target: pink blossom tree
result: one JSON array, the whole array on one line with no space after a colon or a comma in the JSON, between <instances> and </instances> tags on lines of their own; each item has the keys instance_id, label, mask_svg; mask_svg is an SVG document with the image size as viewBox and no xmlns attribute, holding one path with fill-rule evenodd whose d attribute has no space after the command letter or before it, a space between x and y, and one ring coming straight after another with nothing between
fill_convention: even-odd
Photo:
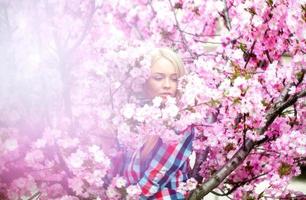
<instances>
[{"instance_id":1,"label":"pink blossom tree","mask_svg":"<svg viewBox=\"0 0 306 200\"><path fill-rule=\"evenodd\" d=\"M99 0L71 1L50 0L44 1L22 0L0 0L1 81L0 122L0 199L123 199L138 199L139 191L136 185L127 185L126 180L118 175L122 148L133 151L140 147L148 135L157 134L167 143L177 142L181 137L174 132L192 125L196 130L193 146L197 156L190 180L181 184L181 192L189 192L189 199L200 199L210 192L223 196L230 196L236 199L286 198L304 198L304 194L286 189L289 181L300 174L300 166L305 163L306 154L305 125L306 109L305 98L306 6L305 1L282 0L278 1L268 0L230 0L226 1L204 0L169 0L161 1L153 0L103 1ZM160 107L160 101L157 97L151 104L140 105L142 86L148 76L149 68L148 52L157 46L168 46L177 50L182 57L189 73L180 80L181 100L169 99L164 107ZM217 48L208 51L206 45L213 43Z\"/></svg>"}]
</instances>

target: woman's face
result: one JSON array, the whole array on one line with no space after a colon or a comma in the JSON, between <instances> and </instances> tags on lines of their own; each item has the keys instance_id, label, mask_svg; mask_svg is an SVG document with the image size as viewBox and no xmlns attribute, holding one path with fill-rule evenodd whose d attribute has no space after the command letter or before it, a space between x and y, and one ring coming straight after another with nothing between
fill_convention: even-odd
<instances>
[{"instance_id":1,"label":"woman's face","mask_svg":"<svg viewBox=\"0 0 306 200\"><path fill-rule=\"evenodd\" d=\"M177 70L176 66L171 63L168 59L164 58L159 58L151 67L151 74L147 82L146 92L149 98L153 99L154 97L159 96L163 98L164 100L168 96L175 97L177 92L178 73Z\"/></svg>"}]
</instances>

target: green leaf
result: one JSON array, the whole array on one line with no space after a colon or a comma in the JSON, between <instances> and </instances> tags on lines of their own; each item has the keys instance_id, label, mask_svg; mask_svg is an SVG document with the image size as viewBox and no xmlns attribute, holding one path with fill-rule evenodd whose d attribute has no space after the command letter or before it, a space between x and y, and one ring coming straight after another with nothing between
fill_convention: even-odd
<instances>
[{"instance_id":1,"label":"green leaf","mask_svg":"<svg viewBox=\"0 0 306 200\"><path fill-rule=\"evenodd\" d=\"M254 8L252 7L253 8L249 8L248 10L252 15L256 15L256 12Z\"/></svg>"},{"instance_id":2,"label":"green leaf","mask_svg":"<svg viewBox=\"0 0 306 200\"><path fill-rule=\"evenodd\" d=\"M213 107L215 107L220 105L220 101L215 99L211 99L209 102L209 105Z\"/></svg>"},{"instance_id":3,"label":"green leaf","mask_svg":"<svg viewBox=\"0 0 306 200\"><path fill-rule=\"evenodd\" d=\"M273 0L266 0L266 2L268 5L268 6L272 7L273 5Z\"/></svg>"},{"instance_id":4,"label":"green leaf","mask_svg":"<svg viewBox=\"0 0 306 200\"><path fill-rule=\"evenodd\" d=\"M301 4L302 12L302 18L306 23L306 4L302 5Z\"/></svg>"},{"instance_id":5,"label":"green leaf","mask_svg":"<svg viewBox=\"0 0 306 200\"><path fill-rule=\"evenodd\" d=\"M265 107L269 105L269 103L267 101L263 100L261 102L264 107L265 105Z\"/></svg>"},{"instance_id":6,"label":"green leaf","mask_svg":"<svg viewBox=\"0 0 306 200\"><path fill-rule=\"evenodd\" d=\"M242 43L240 43L239 47L243 52L247 52L247 45Z\"/></svg>"},{"instance_id":7,"label":"green leaf","mask_svg":"<svg viewBox=\"0 0 306 200\"><path fill-rule=\"evenodd\" d=\"M233 101L233 104L239 104L241 100L238 96L237 99L236 97Z\"/></svg>"},{"instance_id":8,"label":"green leaf","mask_svg":"<svg viewBox=\"0 0 306 200\"><path fill-rule=\"evenodd\" d=\"M224 149L226 152L230 152L231 150L235 150L235 146L234 143L228 143L224 148Z\"/></svg>"},{"instance_id":9,"label":"green leaf","mask_svg":"<svg viewBox=\"0 0 306 200\"><path fill-rule=\"evenodd\" d=\"M289 175L291 173L292 167L290 164L286 163L282 163L278 170L278 172L280 176L281 177Z\"/></svg>"},{"instance_id":10,"label":"green leaf","mask_svg":"<svg viewBox=\"0 0 306 200\"><path fill-rule=\"evenodd\" d=\"M264 194L264 191L262 192L258 195L258 199L259 199L263 198Z\"/></svg>"},{"instance_id":11,"label":"green leaf","mask_svg":"<svg viewBox=\"0 0 306 200\"><path fill-rule=\"evenodd\" d=\"M297 73L296 74L296 78L299 80L303 77L304 73L302 71Z\"/></svg>"}]
</instances>

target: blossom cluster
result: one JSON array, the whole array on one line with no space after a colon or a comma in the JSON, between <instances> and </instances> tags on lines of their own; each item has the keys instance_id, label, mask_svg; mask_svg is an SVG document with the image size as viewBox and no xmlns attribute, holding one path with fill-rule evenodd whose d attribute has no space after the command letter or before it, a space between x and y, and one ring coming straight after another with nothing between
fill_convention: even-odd
<instances>
[{"instance_id":1,"label":"blossom cluster","mask_svg":"<svg viewBox=\"0 0 306 200\"><path fill-rule=\"evenodd\" d=\"M286 189L289 181L300 173L299 166L303 164L306 156L305 125L306 121L305 100L300 99L292 106L282 111L262 135L258 130L266 124L266 116L289 85L288 99L305 90L306 84L303 79L306 61L305 28L306 1L282 0L226 0L171 0L167 1L149 0L96 0L8 1L0 1L1 15L5 23L1 23L0 49L3 54L0 59L3 66L0 77L3 82L0 86L0 197L6 199L26 199L38 197L42 199L138 199L140 194L138 185L129 185L120 172L123 164L121 157L126 151L134 151L140 147L148 136L157 135L166 143L176 143L181 139L180 131L191 125L196 127L193 149L197 152L208 150L207 157L197 173L206 181L227 162L244 143L246 139L264 142L254 148L244 162L218 186L224 192L236 188L231 194L234 199L269 197L273 198L292 197L299 194ZM168 46L176 50L183 59L188 74L179 79L179 99L169 98L164 102L158 97L152 100L146 99L143 94L143 86L150 74L150 50L161 46ZM182 193L187 193L196 188L198 183L192 178L185 182L181 183L179 189ZM205 46L217 37L221 39L214 50L207 50Z\"/></svg>"}]
</instances>

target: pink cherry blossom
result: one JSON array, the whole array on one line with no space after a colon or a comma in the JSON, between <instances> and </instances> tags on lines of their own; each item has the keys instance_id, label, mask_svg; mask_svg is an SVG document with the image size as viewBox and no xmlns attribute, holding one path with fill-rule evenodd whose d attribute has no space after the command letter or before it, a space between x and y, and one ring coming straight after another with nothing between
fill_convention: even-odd
<instances>
[{"instance_id":1,"label":"pink cherry blossom","mask_svg":"<svg viewBox=\"0 0 306 200\"><path fill-rule=\"evenodd\" d=\"M122 1L115 0L31 1L4 0L0 3L2 7L1 61L0 112L0 177L1 195L6 199L29 199L39 190L41 199L138 199L141 192L137 185L129 185L124 178L117 174L114 166L123 151L131 153L141 148L147 136L159 136L165 144L171 145L179 142L184 135L178 134L192 124L197 126L193 143L194 150L198 152L209 149L206 160L200 165L199 173L204 182L211 179L214 173L227 163L244 144L245 139L264 142L252 149L247 158L217 187L225 191L249 180L233 191L229 198L235 199L268 197L275 199L284 197L293 198L300 193L286 189L289 181L300 173L299 166L304 163L306 144L304 133L306 119L305 100L301 98L292 106L283 110L262 135L257 131L265 125L267 112L278 100L282 91L288 87L287 99L305 90L305 80L299 80L306 65L305 54L305 1L232 0L222 1L205 0L183 1L134 0ZM143 86L150 74L150 53L154 47L172 47L183 59L187 74L179 79L178 87L180 98L169 98L164 102L158 97L152 100L143 98ZM179 192L186 194L197 185L193 178L179 184ZM213 48L205 48L213 42Z\"/></svg>"}]
</instances>

